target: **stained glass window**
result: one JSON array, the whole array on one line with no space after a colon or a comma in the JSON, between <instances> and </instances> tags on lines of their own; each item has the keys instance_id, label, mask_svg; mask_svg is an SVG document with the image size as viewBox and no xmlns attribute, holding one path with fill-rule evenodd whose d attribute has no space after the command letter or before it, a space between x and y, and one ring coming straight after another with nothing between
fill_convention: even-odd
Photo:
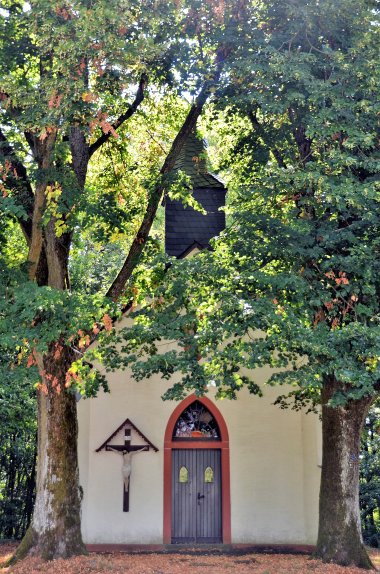
<instances>
[{"instance_id":1,"label":"stained glass window","mask_svg":"<svg viewBox=\"0 0 380 574\"><path fill-rule=\"evenodd\" d=\"M189 478L188 475L188 469L184 466L183 465L180 469L179 474L179 482L182 483L187 483Z\"/></svg>"},{"instance_id":2,"label":"stained glass window","mask_svg":"<svg viewBox=\"0 0 380 574\"><path fill-rule=\"evenodd\" d=\"M178 419L175 426L173 434L173 439L179 440L182 439L207 439L220 440L220 432L216 421L208 409L199 401L195 401L184 410Z\"/></svg>"},{"instance_id":3,"label":"stained glass window","mask_svg":"<svg viewBox=\"0 0 380 574\"><path fill-rule=\"evenodd\" d=\"M214 473L212 468L211 467L207 467L205 470L204 475L204 482L206 483L210 483L214 482Z\"/></svg>"}]
</instances>

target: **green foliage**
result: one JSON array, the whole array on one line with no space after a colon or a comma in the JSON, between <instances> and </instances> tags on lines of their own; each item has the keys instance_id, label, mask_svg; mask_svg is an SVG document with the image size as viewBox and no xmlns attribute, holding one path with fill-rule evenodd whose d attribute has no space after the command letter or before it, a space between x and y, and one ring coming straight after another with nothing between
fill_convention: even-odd
<instances>
[{"instance_id":1,"label":"green foliage","mask_svg":"<svg viewBox=\"0 0 380 574\"><path fill-rule=\"evenodd\" d=\"M202 46L194 42L193 20L185 3L153 1L146 3L123 1L53 5L45 0L36 0L31 3L6 2L0 13L0 106L0 163L1 275L0 332L4 347L20 356L14 368L22 368L27 362L33 349L46 353L54 342L67 343L78 358L102 324L102 316L118 313L105 296L128 253L158 179L161 166L188 111L188 103L176 95L180 91L193 95L214 66L216 38L212 7L200 10L197 34ZM46 187L41 226L45 237L49 226L53 225L56 245L62 244L68 259L67 291L63 292L45 285L37 285L27 281L32 214L36 188L43 183ZM72 130L79 127L88 146L103 136L112 135L95 155L89 167L85 186L79 180L73 168L73 151L69 144ZM112 126L129 108L136 94L137 85L146 72L150 83L143 103L133 117L116 132ZM56 130L49 166L43 165L41 147ZM178 189L178 183L166 177L165 187ZM95 392L93 375L88 373L90 395ZM155 230L162 237L162 220ZM206 25L203 12L207 12L211 18ZM23 239L19 223L27 240Z\"/></svg>"},{"instance_id":2,"label":"green foliage","mask_svg":"<svg viewBox=\"0 0 380 574\"><path fill-rule=\"evenodd\" d=\"M21 538L28 527L32 512L35 492L35 474L37 439L36 402L30 372L21 373L14 368L8 368L13 358L8 356L7 351L1 346L0 351L0 407L2 415L0 421L0 539L9 538ZM18 357L13 357L16 363Z\"/></svg>"},{"instance_id":3,"label":"green foliage","mask_svg":"<svg viewBox=\"0 0 380 574\"><path fill-rule=\"evenodd\" d=\"M379 547L380 539L380 438L379 399L372 406L366 418L362 434L362 443L360 467L360 505L362 521L363 534L364 542L371 546Z\"/></svg>"},{"instance_id":4,"label":"green foliage","mask_svg":"<svg viewBox=\"0 0 380 574\"><path fill-rule=\"evenodd\" d=\"M217 387L219 396L233 397L246 383L252 392L259 393L256 381L248 381L245 370L268 365L274 369L269 384L293 384L298 404L318 402L318 393L327 377L332 375L342 384L333 399L334 405L377 393L380 351L379 310L379 231L379 176L378 69L376 62L379 29L371 4L339 3L340 17L336 18L337 6L327 1L263 7L262 33L266 40L258 53L251 52L260 35L248 38L241 57L231 72L231 84L211 115L213 134L230 188L229 227L215 242L213 251L187 261L173 262L160 287L149 294L154 301L135 314L137 325L119 335L126 356L118 358L111 352L112 364L131 366L137 379L159 372L168 380L174 371L182 372L182 380L165 397L182 396L192 389L202 395L210 384ZM177 349L164 354L159 347L162 340L178 341Z\"/></svg>"},{"instance_id":5,"label":"green foliage","mask_svg":"<svg viewBox=\"0 0 380 574\"><path fill-rule=\"evenodd\" d=\"M237 0L226 2L138 0L78 1L66 3L5 1L0 12L0 333L3 357L0 368L22 395L40 380L33 352L56 354L63 343L73 361L65 366L68 386L93 397L106 380L93 372L84 351L97 334L100 344L92 354L112 369L131 366L137 380L159 372L167 380L178 370L183 378L165 396L176 399L194 390L199 396L215 385L219 397L235 398L244 386L258 396L263 391L248 372L267 365L273 369L269 384L291 384L296 404L314 407L325 379L332 375L342 383L332 402L338 406L349 399L376 394L379 377L379 119L378 16L371 1L329 0L262 2ZM133 328L115 332L111 318L121 312L104 297L128 251L158 182L165 182L165 191L189 200L180 180L158 174L188 108L181 97L193 98L215 70L216 50L226 60L220 86L216 87L208 126L216 166L223 169L229 186L228 229L214 243L214 250L187 261L167 261L152 238L122 299L140 305ZM57 269L49 263L38 284L28 280L27 250L41 229L45 250L49 239L65 273L63 290L48 286ZM116 132L118 118L130 110L138 86L149 77L149 95L131 119ZM73 153L79 134L86 152L100 139L106 139L87 170L86 153ZM34 200L43 189L42 217L31 232ZM177 341L175 349L162 352L165 341ZM28 242L15 230L17 222ZM285 396L278 399L282 407L288 402Z\"/></svg>"}]
</instances>

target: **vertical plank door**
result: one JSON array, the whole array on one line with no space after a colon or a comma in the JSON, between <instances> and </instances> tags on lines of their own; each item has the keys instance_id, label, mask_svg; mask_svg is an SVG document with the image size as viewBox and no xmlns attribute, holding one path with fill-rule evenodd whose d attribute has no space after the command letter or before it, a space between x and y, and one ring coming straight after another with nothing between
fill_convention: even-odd
<instances>
[{"instance_id":1,"label":"vertical plank door","mask_svg":"<svg viewBox=\"0 0 380 574\"><path fill-rule=\"evenodd\" d=\"M222 541L221 485L221 454L219 449L173 449L172 454L172 543L217 543Z\"/></svg>"}]
</instances>

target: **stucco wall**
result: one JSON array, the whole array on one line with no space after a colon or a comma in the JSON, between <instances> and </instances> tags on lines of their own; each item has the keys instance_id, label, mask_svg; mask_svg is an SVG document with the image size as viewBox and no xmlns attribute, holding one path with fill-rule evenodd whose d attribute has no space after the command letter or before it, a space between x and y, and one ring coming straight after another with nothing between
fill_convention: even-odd
<instances>
[{"instance_id":1,"label":"stucco wall","mask_svg":"<svg viewBox=\"0 0 380 574\"><path fill-rule=\"evenodd\" d=\"M109 374L111 394L102 393L95 399L83 399L78 403L80 478L84 493L82 512L83 535L86 543L162 543L163 527L163 444L165 429L169 418L177 403L162 401L160 397L169 384L155 377L148 381L134 383L127 371ZM318 495L320 472L320 426L317 416L281 410L272 405L278 391L271 387L264 387L264 398L259 398L242 391L237 401L216 401L227 425L230 439L231 494L232 542L284 544L314 543L316 538ZM158 453L144 452L134 456L130 488L130 512L124 513L122 509L123 487L121 473L122 455L111 452L94 452L127 417L160 449ZM262 369L258 378L264 382L269 377L269 370ZM141 444L141 439L132 431L132 444ZM113 441L121 445L124 439L121 433Z\"/></svg>"}]
</instances>

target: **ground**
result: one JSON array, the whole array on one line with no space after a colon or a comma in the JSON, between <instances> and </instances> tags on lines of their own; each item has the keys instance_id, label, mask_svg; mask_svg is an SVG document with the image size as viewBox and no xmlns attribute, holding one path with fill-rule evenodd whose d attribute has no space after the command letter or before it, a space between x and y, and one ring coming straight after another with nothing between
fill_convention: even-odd
<instances>
[{"instance_id":1,"label":"ground","mask_svg":"<svg viewBox=\"0 0 380 574\"><path fill-rule=\"evenodd\" d=\"M5 562L12 554L15 548L15 544L0 544L0 574L141 574L216 574L363 574L363 570L356 568L345 568L329 564L325 564L306 555L264 554L250 554L229 555L200 553L178 554L149 553L143 554L130 554L120 553L108 554L92 553L88 556L78 557L67 560L57 560L47 563L42 562L36 558L27 558L12 567L4 567ZM380 570L380 551L371 551L371 556L376 566Z\"/></svg>"}]
</instances>

